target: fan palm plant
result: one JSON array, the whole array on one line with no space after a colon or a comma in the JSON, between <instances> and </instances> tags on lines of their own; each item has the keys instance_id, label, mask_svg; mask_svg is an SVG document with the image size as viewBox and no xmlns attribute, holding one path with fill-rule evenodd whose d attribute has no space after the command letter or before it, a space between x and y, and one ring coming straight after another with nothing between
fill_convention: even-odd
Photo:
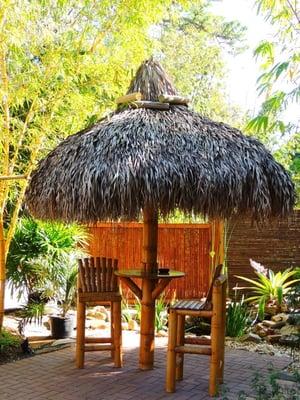
<instances>
[{"instance_id":1,"label":"fan palm plant","mask_svg":"<svg viewBox=\"0 0 300 400\"><path fill-rule=\"evenodd\" d=\"M28 300L33 299L36 301L43 298L53 297L60 289L69 273L69 269L72 269L72 264L77 256L81 256L86 243L87 235L83 227L73 224L68 225L55 222L42 222L26 217L20 220L11 244L7 260L7 276L11 284L13 291L17 291L19 296L27 292Z\"/></svg>"}]
</instances>

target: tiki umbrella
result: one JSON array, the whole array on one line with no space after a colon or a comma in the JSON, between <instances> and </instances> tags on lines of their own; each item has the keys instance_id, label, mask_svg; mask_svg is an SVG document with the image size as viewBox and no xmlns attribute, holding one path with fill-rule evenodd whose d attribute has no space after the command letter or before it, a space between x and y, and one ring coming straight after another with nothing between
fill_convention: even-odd
<instances>
[{"instance_id":1,"label":"tiki umbrella","mask_svg":"<svg viewBox=\"0 0 300 400\"><path fill-rule=\"evenodd\" d=\"M166 216L174 210L179 209L188 214L199 214L211 218L223 218L247 213L255 220L286 216L292 209L295 199L294 186L288 174L259 141L253 138L244 136L240 131L225 124L215 122L196 113L187 106L187 100L179 96L160 64L150 59L142 64L130 85L127 95L119 99L116 111L93 126L67 138L42 161L32 176L27 193L27 203L32 214L41 219L57 219L66 221L93 222L100 220L137 220L143 212L144 225L143 260L147 272L157 269L157 223L158 215Z\"/></svg>"}]
</instances>

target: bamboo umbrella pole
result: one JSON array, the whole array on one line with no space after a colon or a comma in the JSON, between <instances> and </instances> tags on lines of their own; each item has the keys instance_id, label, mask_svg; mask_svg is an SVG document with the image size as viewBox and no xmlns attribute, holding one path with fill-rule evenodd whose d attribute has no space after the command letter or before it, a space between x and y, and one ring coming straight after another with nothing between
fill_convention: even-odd
<instances>
[{"instance_id":1,"label":"bamboo umbrella pole","mask_svg":"<svg viewBox=\"0 0 300 400\"><path fill-rule=\"evenodd\" d=\"M143 262L145 273L145 277L142 282L141 320L140 349L139 365L140 369L145 370L152 369L154 360L154 342L155 320L155 301L152 297L152 292L154 288L155 280L147 279L146 275L157 271L157 248L158 226L158 215L157 211L151 208L145 208L143 211L144 222L143 227Z\"/></svg>"},{"instance_id":2,"label":"bamboo umbrella pole","mask_svg":"<svg viewBox=\"0 0 300 400\"><path fill-rule=\"evenodd\" d=\"M143 211L143 263L145 271L149 273L153 272L157 272L157 252L158 230L158 213L156 209L150 208L145 208Z\"/></svg>"}]
</instances>

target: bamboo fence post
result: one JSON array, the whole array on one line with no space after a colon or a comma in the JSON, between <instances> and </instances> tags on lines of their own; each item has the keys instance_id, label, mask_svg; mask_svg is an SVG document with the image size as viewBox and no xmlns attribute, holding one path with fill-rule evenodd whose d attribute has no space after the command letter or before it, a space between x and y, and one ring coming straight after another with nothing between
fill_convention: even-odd
<instances>
[{"instance_id":1,"label":"bamboo fence post","mask_svg":"<svg viewBox=\"0 0 300 400\"><path fill-rule=\"evenodd\" d=\"M142 281L141 321L140 346L139 368L143 370L152 369L154 360L154 342L155 320L155 299L152 298L152 294L155 284L154 280L149 279L145 276ZM144 222L143 227L143 262L145 270L145 275L157 272L157 248L158 226L158 215L157 211L150 208L145 208L143 211Z\"/></svg>"},{"instance_id":2,"label":"bamboo fence post","mask_svg":"<svg viewBox=\"0 0 300 400\"><path fill-rule=\"evenodd\" d=\"M175 351L177 336L177 315L176 310L171 309L169 316L169 331L168 344L167 357L166 380L166 391L170 393L175 392L176 384L176 355Z\"/></svg>"},{"instance_id":3,"label":"bamboo fence post","mask_svg":"<svg viewBox=\"0 0 300 400\"><path fill-rule=\"evenodd\" d=\"M220 355L221 339L220 337L222 329L222 285L218 284L216 280L213 289L213 300L212 298L213 309L211 323L211 356L210 369L209 392L210 396L216 396L218 389L218 381L220 366Z\"/></svg>"}]
</instances>

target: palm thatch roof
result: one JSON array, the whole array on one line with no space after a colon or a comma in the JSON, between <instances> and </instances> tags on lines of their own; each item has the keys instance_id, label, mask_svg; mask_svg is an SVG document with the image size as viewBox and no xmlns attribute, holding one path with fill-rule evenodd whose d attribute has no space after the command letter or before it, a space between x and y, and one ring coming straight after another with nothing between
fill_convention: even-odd
<instances>
[{"instance_id":1,"label":"palm thatch roof","mask_svg":"<svg viewBox=\"0 0 300 400\"><path fill-rule=\"evenodd\" d=\"M27 203L32 214L39 218L86 222L120 218L130 220L138 219L142 208L146 206L157 207L164 216L178 208L187 213L201 214L213 218L229 217L233 214L248 213L256 220L286 215L292 210L295 199L294 186L288 174L259 141L253 138L244 136L240 131L223 123L218 123L202 116L183 105L171 105L167 111L133 107L129 104L119 108L113 113L93 126L67 138L44 159L33 174L27 193ZM142 64L130 86L128 93L139 91L145 100L157 101L160 94L177 94L176 90L160 65L151 59Z\"/></svg>"}]
</instances>

